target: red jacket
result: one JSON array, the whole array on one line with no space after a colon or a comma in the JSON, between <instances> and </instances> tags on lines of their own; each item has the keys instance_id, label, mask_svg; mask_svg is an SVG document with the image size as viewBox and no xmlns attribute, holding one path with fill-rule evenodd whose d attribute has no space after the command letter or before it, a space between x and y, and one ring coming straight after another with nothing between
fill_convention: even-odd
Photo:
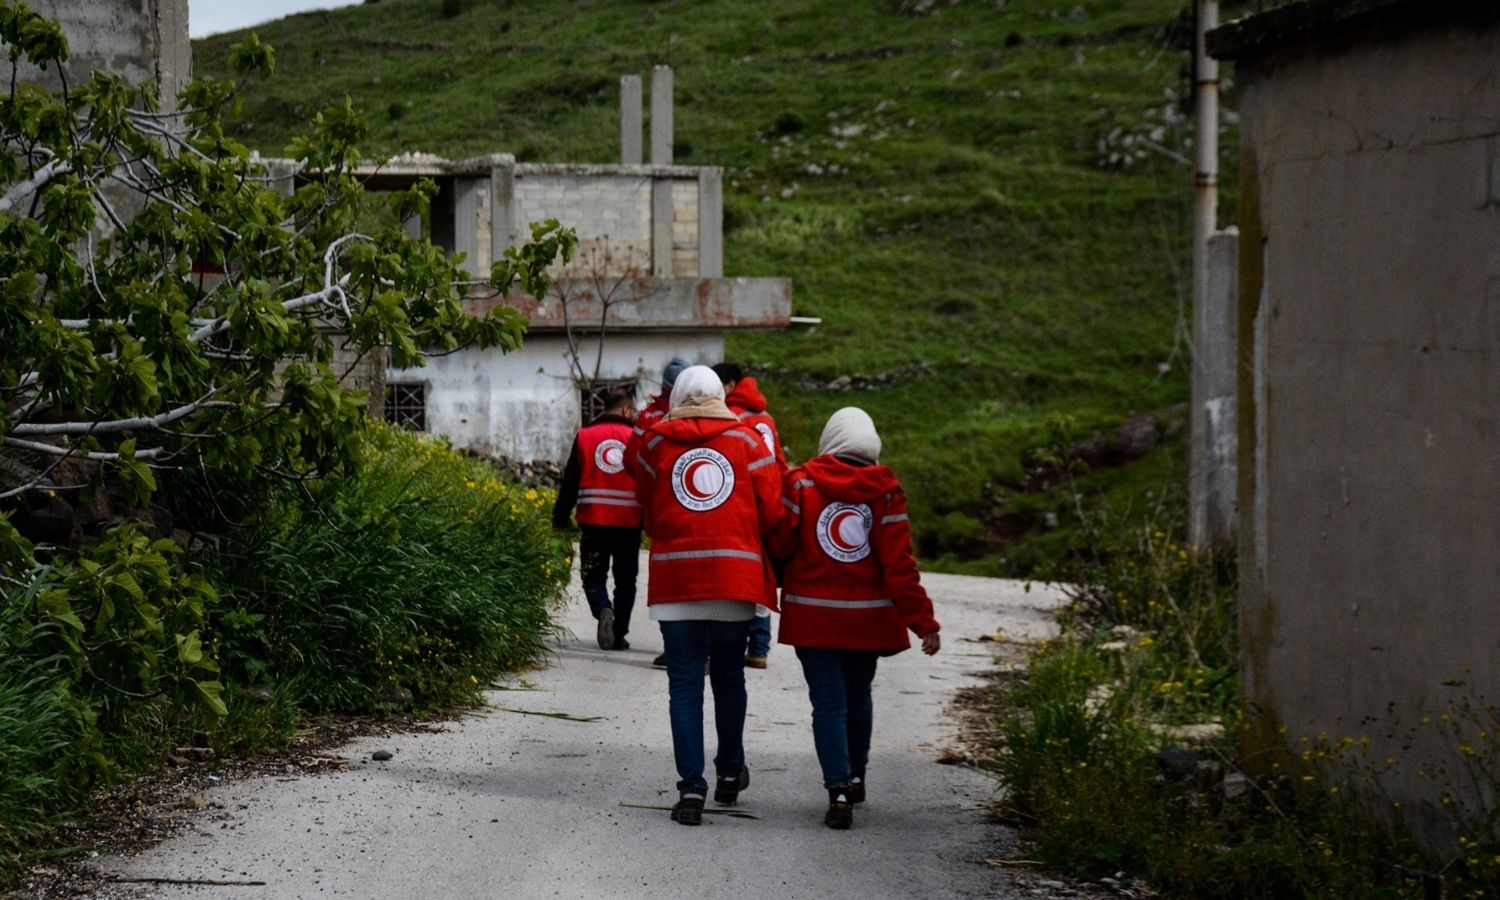
<instances>
[{"instance_id":1,"label":"red jacket","mask_svg":"<svg viewBox=\"0 0 1500 900\"><path fill-rule=\"evenodd\" d=\"M631 438L627 443L626 452L626 471L634 478L638 476L635 467L641 448L641 440L645 432L663 420L670 410L670 391L665 389L662 394L655 396L637 416Z\"/></svg>"},{"instance_id":2,"label":"red jacket","mask_svg":"<svg viewBox=\"0 0 1500 900\"><path fill-rule=\"evenodd\" d=\"M553 525L565 529L576 504L578 525L583 526L637 528L641 526L641 511L634 489L634 479L624 467L626 445L633 431L630 419L606 413L581 430L574 441L553 509Z\"/></svg>"},{"instance_id":3,"label":"red jacket","mask_svg":"<svg viewBox=\"0 0 1500 900\"><path fill-rule=\"evenodd\" d=\"M647 605L687 601L740 600L776 608L775 584L764 540L781 516L779 469L759 438L735 420L694 417L662 421L646 433L637 462L637 496L643 508L645 529L651 538Z\"/></svg>"},{"instance_id":4,"label":"red jacket","mask_svg":"<svg viewBox=\"0 0 1500 900\"><path fill-rule=\"evenodd\" d=\"M905 495L891 469L879 465L858 466L824 454L787 473L782 484L785 513L772 538L772 550L780 557L791 557L783 574L782 612L779 643L816 648L899 652L910 647L907 631L923 636L939 631L930 599L921 585L912 550Z\"/></svg>"},{"instance_id":5,"label":"red jacket","mask_svg":"<svg viewBox=\"0 0 1500 900\"><path fill-rule=\"evenodd\" d=\"M632 434L631 426L616 422L597 422L581 430L577 438L582 468L578 494L576 518L580 525L637 528L642 524L642 511L635 494L634 478L624 469L626 445Z\"/></svg>"},{"instance_id":6,"label":"red jacket","mask_svg":"<svg viewBox=\"0 0 1500 900\"><path fill-rule=\"evenodd\" d=\"M774 420L767 411L767 403L754 377L746 377L739 380L726 397L726 404L739 418L743 423L751 427L760 435L770 451L776 456L779 466L784 469L786 465L785 455Z\"/></svg>"}]
</instances>

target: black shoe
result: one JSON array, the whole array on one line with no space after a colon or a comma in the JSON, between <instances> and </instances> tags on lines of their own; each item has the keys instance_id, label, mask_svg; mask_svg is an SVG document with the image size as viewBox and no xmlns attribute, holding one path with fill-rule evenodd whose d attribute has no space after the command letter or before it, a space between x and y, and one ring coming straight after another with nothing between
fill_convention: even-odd
<instances>
[{"instance_id":1,"label":"black shoe","mask_svg":"<svg viewBox=\"0 0 1500 900\"><path fill-rule=\"evenodd\" d=\"M652 659L652 665L655 667L665 669L667 666L666 656L664 652Z\"/></svg>"},{"instance_id":2,"label":"black shoe","mask_svg":"<svg viewBox=\"0 0 1500 900\"><path fill-rule=\"evenodd\" d=\"M616 638L612 650L621 651L629 650L631 646L629 642L621 636L620 638Z\"/></svg>"},{"instance_id":3,"label":"black shoe","mask_svg":"<svg viewBox=\"0 0 1500 900\"><path fill-rule=\"evenodd\" d=\"M613 647L615 642L614 631L614 611L610 608L605 608L599 613L596 638L600 649L607 650Z\"/></svg>"},{"instance_id":4,"label":"black shoe","mask_svg":"<svg viewBox=\"0 0 1500 900\"><path fill-rule=\"evenodd\" d=\"M866 788L863 769L854 773L851 781L848 786L847 797L850 803L855 804L860 804L865 802L866 796Z\"/></svg>"},{"instance_id":5,"label":"black shoe","mask_svg":"<svg viewBox=\"0 0 1500 900\"><path fill-rule=\"evenodd\" d=\"M751 780L747 766L738 775L726 776L721 775L717 778L714 795L714 803L732 805L736 803L739 792L747 788Z\"/></svg>"},{"instance_id":6,"label":"black shoe","mask_svg":"<svg viewBox=\"0 0 1500 900\"><path fill-rule=\"evenodd\" d=\"M825 825L831 829L846 830L852 828L853 806L848 797L848 786L829 789L829 807L825 817Z\"/></svg>"},{"instance_id":7,"label":"black shoe","mask_svg":"<svg viewBox=\"0 0 1500 900\"><path fill-rule=\"evenodd\" d=\"M701 825L705 797L701 794L683 792L671 812L671 819L683 825L694 826Z\"/></svg>"}]
</instances>

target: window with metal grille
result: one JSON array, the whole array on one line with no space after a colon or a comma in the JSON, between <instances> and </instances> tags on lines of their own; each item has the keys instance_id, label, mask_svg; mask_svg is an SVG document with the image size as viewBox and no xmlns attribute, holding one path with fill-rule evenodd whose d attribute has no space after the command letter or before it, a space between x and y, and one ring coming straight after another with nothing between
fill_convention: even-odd
<instances>
[{"instance_id":1,"label":"window with metal grille","mask_svg":"<svg viewBox=\"0 0 1500 900\"><path fill-rule=\"evenodd\" d=\"M426 431L426 384L403 384L387 384L386 388L384 414L385 420L400 427L416 431Z\"/></svg>"},{"instance_id":2,"label":"window with metal grille","mask_svg":"<svg viewBox=\"0 0 1500 900\"><path fill-rule=\"evenodd\" d=\"M614 390L626 390L634 396L637 386L636 378L586 382L580 385L581 424L586 425L590 423L605 411L606 399Z\"/></svg>"}]
</instances>

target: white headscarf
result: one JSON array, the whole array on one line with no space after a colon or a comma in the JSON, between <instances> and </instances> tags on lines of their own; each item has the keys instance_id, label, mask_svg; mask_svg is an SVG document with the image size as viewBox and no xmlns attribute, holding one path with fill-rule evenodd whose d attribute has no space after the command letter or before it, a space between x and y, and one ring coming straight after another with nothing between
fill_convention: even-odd
<instances>
[{"instance_id":1,"label":"white headscarf","mask_svg":"<svg viewBox=\"0 0 1500 900\"><path fill-rule=\"evenodd\" d=\"M862 409L855 407L844 407L835 412L827 422L820 438L819 455L843 455L856 457L874 463L878 462L882 447L882 443L871 417Z\"/></svg>"},{"instance_id":2,"label":"white headscarf","mask_svg":"<svg viewBox=\"0 0 1500 900\"><path fill-rule=\"evenodd\" d=\"M670 398L670 411L666 418L670 420L691 418L737 419L725 404L725 391L719 376L706 366L691 366L679 374L674 384Z\"/></svg>"},{"instance_id":3,"label":"white headscarf","mask_svg":"<svg viewBox=\"0 0 1500 900\"><path fill-rule=\"evenodd\" d=\"M683 369L677 376L673 384L669 405L674 409L686 402L696 398L712 398L722 401L725 397L724 387L719 377L708 366L694 365Z\"/></svg>"}]
</instances>

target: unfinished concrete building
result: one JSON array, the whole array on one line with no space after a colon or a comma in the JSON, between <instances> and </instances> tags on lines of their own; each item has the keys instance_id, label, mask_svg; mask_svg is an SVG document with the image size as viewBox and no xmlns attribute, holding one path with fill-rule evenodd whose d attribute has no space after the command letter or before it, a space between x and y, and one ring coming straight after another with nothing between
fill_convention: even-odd
<instances>
[{"instance_id":1,"label":"unfinished concrete building","mask_svg":"<svg viewBox=\"0 0 1500 900\"><path fill-rule=\"evenodd\" d=\"M660 66L653 77L652 164L640 164L641 107L639 78L622 78L622 162L617 165L519 163L506 153L453 162L426 155L406 155L360 171L370 189L398 189L426 177L438 184L426 236L452 253L465 255L465 268L481 278L508 247L526 240L530 223L553 218L576 230L581 242L571 264L557 269L555 290L539 301L526 296L498 298L478 289L465 301L471 314L484 315L497 303L508 303L527 315L529 327L524 345L516 352L470 349L431 358L423 368L384 371L384 382L359 374L357 386L384 393L387 419L447 437L458 447L523 462L564 460L578 426L598 412L597 399L610 387L629 387L643 400L659 390L659 372L674 355L708 365L722 360L728 331L784 329L791 319L790 282L777 278L727 278L723 276L722 169L671 165L671 70ZM290 162L268 162L293 178Z\"/></svg>"}]
</instances>

